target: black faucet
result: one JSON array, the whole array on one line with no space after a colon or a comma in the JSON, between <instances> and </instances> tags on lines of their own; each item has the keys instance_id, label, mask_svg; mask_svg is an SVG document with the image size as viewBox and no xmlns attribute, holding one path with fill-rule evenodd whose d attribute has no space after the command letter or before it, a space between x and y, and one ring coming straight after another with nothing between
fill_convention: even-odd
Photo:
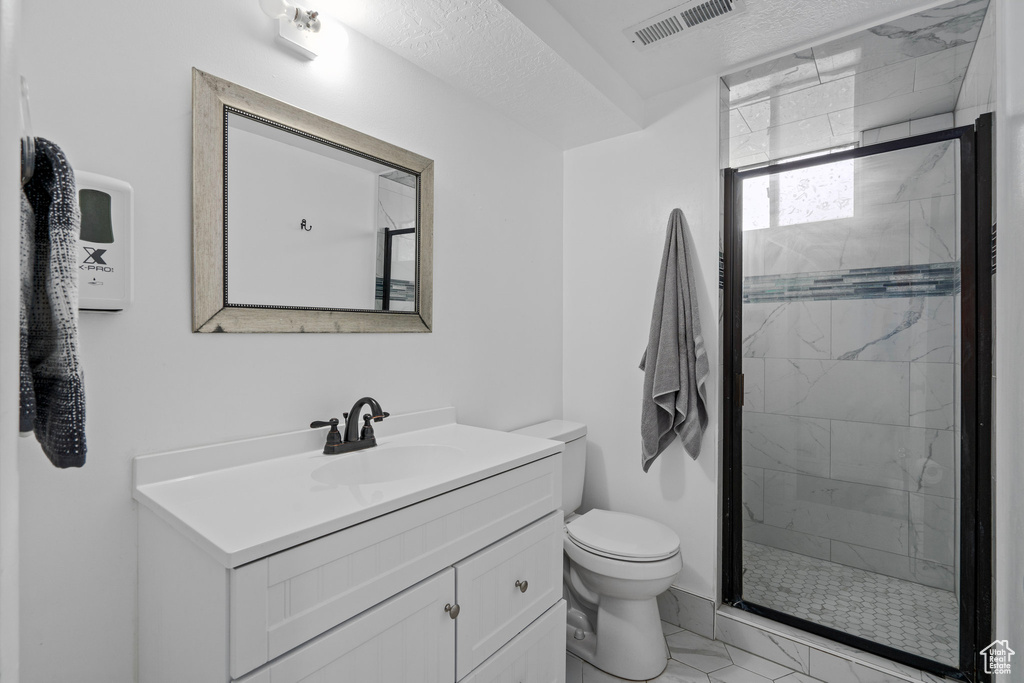
<instances>
[{"instance_id":1,"label":"black faucet","mask_svg":"<svg viewBox=\"0 0 1024 683\"><path fill-rule=\"evenodd\" d=\"M330 427L323 453L328 454L338 454L360 450L376 446L376 442L371 422L380 422L390 414L383 411L377 401L370 397L363 397L356 402L350 411L342 415L346 419L344 440L338 429L339 421L336 417L328 421L315 421L310 424L310 428ZM372 412L363 416L364 423L360 432L358 423L359 409L364 405L368 405Z\"/></svg>"}]
</instances>

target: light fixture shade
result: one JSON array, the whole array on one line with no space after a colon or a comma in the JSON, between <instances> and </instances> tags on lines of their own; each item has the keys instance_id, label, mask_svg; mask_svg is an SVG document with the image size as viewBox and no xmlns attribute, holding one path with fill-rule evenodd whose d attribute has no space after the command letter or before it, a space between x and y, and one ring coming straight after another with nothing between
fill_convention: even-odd
<instances>
[{"instance_id":1,"label":"light fixture shade","mask_svg":"<svg viewBox=\"0 0 1024 683\"><path fill-rule=\"evenodd\" d=\"M281 18L286 17L293 8L286 0L259 0L260 6L263 12L272 18Z\"/></svg>"}]
</instances>

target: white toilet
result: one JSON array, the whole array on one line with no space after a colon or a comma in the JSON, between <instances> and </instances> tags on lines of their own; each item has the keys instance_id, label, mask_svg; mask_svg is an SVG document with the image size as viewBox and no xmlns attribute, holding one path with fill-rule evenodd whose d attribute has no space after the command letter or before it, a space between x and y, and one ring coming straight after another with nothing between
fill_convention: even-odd
<instances>
[{"instance_id":1,"label":"white toilet","mask_svg":"<svg viewBox=\"0 0 1024 683\"><path fill-rule=\"evenodd\" d=\"M555 420L520 429L513 433L565 442L563 465L563 507L565 518L564 596L569 604L567 623L567 650L601 670L624 679L647 680L659 676L667 666L668 652L661 627L656 597L668 588L682 567L678 536L667 526L640 516L597 509L576 516L575 511L581 504L586 460L586 424Z\"/></svg>"}]
</instances>

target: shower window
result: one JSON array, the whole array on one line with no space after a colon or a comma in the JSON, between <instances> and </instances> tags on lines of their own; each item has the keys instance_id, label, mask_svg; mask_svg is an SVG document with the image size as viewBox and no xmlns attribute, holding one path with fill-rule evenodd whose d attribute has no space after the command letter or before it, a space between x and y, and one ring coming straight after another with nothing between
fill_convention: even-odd
<instances>
[{"instance_id":1,"label":"shower window","mask_svg":"<svg viewBox=\"0 0 1024 683\"><path fill-rule=\"evenodd\" d=\"M727 174L726 315L726 524L725 601L924 669L947 674L971 667L979 628L975 607L977 595L976 466L987 454L978 451L978 354L974 131L972 127Z\"/></svg>"},{"instance_id":2,"label":"shower window","mask_svg":"<svg viewBox=\"0 0 1024 683\"><path fill-rule=\"evenodd\" d=\"M743 231L757 230L829 220L853 218L855 214L854 180L855 164L854 160L843 160L794 170L787 173L760 175L745 179L743 189L743 222L741 227ZM787 159L788 162L823 156L823 154L808 154Z\"/></svg>"}]
</instances>

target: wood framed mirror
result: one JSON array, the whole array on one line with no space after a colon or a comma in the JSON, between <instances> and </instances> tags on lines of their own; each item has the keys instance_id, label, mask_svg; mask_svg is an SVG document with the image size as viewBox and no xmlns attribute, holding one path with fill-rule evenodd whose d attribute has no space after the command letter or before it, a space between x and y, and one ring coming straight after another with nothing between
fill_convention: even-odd
<instances>
[{"instance_id":1,"label":"wood framed mirror","mask_svg":"<svg viewBox=\"0 0 1024 683\"><path fill-rule=\"evenodd\" d=\"M431 332L432 322L433 161L417 154L193 68L193 332Z\"/></svg>"}]
</instances>

